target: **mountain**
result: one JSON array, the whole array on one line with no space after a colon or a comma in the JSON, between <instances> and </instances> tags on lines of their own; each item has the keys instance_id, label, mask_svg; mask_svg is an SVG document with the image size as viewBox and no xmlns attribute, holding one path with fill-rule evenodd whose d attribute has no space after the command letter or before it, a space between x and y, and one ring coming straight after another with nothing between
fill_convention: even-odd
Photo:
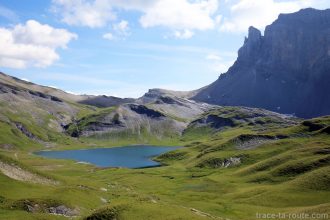
<instances>
[{"instance_id":1,"label":"mountain","mask_svg":"<svg viewBox=\"0 0 330 220\"><path fill-rule=\"evenodd\" d=\"M238 50L238 57L235 63L226 73L222 74L215 82L199 91L192 99L213 104L223 105L257 107L264 108L269 110L287 114L293 114L299 117L308 118L330 114L330 27L330 9L324 10L317 10L309 8L290 14L280 14L277 20L265 28L264 37L260 31L253 27L249 28L248 36L245 40L244 45Z\"/></svg>"},{"instance_id":2,"label":"mountain","mask_svg":"<svg viewBox=\"0 0 330 220\"><path fill-rule=\"evenodd\" d=\"M101 108L98 112L87 115L73 122L66 127L67 131L71 136L78 137L82 136L86 137L109 138L113 139L119 137L124 138L136 138L142 140L147 140L151 137L155 137L159 140L170 138L180 137L191 121L197 118L202 114L216 106L203 103L199 103L185 98L176 96L171 92L154 93L150 96L150 91L142 97L130 103L125 103L109 108Z\"/></svg>"},{"instance_id":3,"label":"mountain","mask_svg":"<svg viewBox=\"0 0 330 220\"><path fill-rule=\"evenodd\" d=\"M4 73L0 72L0 81L3 87L5 84L26 89L31 90L55 97L60 97L64 100L70 102L75 102L88 105L99 107L108 107L115 106L121 104L134 102L136 99L128 98L120 98L112 96L98 95L99 96L91 95L77 95L62 91L62 90L51 87L43 86L32 83L18 78L7 75Z\"/></svg>"},{"instance_id":4,"label":"mountain","mask_svg":"<svg viewBox=\"0 0 330 220\"><path fill-rule=\"evenodd\" d=\"M7 87L9 86L13 88L18 88L26 90L33 91L41 93L55 97L61 97L61 99L70 102L77 102L82 101L87 98L84 96L76 95L69 93L63 91L52 87L43 86L32 83L15 77L10 76L4 73L0 72L0 78L1 88Z\"/></svg>"},{"instance_id":5,"label":"mountain","mask_svg":"<svg viewBox=\"0 0 330 220\"><path fill-rule=\"evenodd\" d=\"M90 105L98 107L108 107L120 105L120 104L131 103L135 102L135 99L131 98L122 98L111 96L102 95L96 96L86 95L83 100L79 101L79 103L83 104Z\"/></svg>"},{"instance_id":6,"label":"mountain","mask_svg":"<svg viewBox=\"0 0 330 220\"><path fill-rule=\"evenodd\" d=\"M121 98L109 96L76 95L65 92L55 88L39 85L4 74L0 72L0 131L4 134L0 136L0 148L13 148L20 147L37 143L46 146L51 146L59 140L73 141L71 137L91 137L107 139L134 139L138 142L145 143L151 139L162 140L168 138L180 137L190 122L206 111L214 106L189 100L186 97L191 93L187 92L177 92L166 90L157 89L151 90L139 99Z\"/></svg>"},{"instance_id":7,"label":"mountain","mask_svg":"<svg viewBox=\"0 0 330 220\"><path fill-rule=\"evenodd\" d=\"M176 91L161 89L157 88L155 89L151 89L141 97L138 100L138 102L142 103L146 103L154 101L158 99L159 97L164 96L168 96L180 98L184 98L188 99L192 97L197 94L199 90L191 91Z\"/></svg>"},{"instance_id":8,"label":"mountain","mask_svg":"<svg viewBox=\"0 0 330 220\"><path fill-rule=\"evenodd\" d=\"M64 126L72 121L74 118L78 118L85 114L95 112L95 107L82 105L78 103L83 97L67 93L58 89L42 86L0 73L0 147L5 149L30 147L36 145L49 147L54 145L57 142L62 143L69 139L64 133L65 131Z\"/></svg>"},{"instance_id":9,"label":"mountain","mask_svg":"<svg viewBox=\"0 0 330 220\"><path fill-rule=\"evenodd\" d=\"M142 143L147 143L152 140L160 141L169 140L178 140L186 134L190 135L201 127L207 127L211 124L211 129L218 130L218 124L223 129L240 126L252 126L255 121L263 126L277 124L284 128L287 124L296 124L296 119L261 109L245 108L239 107L231 109L187 99L197 92L181 92L158 89L152 89L139 99L124 99L106 96L75 95L53 88L38 85L0 73L0 122L4 135L0 137L0 148L8 148L27 145L33 143L50 146L64 140L70 142L80 137L115 141L126 140ZM218 116L214 116L215 112L223 112ZM229 114L222 115L225 111ZM236 111L237 115L233 116Z\"/></svg>"}]
</instances>

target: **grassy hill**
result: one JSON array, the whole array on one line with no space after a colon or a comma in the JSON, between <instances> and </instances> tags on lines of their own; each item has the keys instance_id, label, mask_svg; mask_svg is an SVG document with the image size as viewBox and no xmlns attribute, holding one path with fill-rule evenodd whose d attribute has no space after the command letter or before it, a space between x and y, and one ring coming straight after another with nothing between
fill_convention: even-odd
<instances>
[{"instance_id":1,"label":"grassy hill","mask_svg":"<svg viewBox=\"0 0 330 220\"><path fill-rule=\"evenodd\" d=\"M201 103L194 103L182 97L176 97L171 94L161 95L148 101L103 108L78 103L76 98L61 96L61 91L46 92L44 87L40 87L5 76L7 80L0 80L0 219L140 219L240 219L247 220L256 219L256 213L330 213L330 147L330 117L322 117L309 120L305 120L260 109L237 107L206 106ZM184 147L154 158L165 165L160 167L147 169L101 168L68 160L45 159L31 153L40 149L73 149L133 144L140 143L162 145L180 145Z\"/></svg>"}]
</instances>

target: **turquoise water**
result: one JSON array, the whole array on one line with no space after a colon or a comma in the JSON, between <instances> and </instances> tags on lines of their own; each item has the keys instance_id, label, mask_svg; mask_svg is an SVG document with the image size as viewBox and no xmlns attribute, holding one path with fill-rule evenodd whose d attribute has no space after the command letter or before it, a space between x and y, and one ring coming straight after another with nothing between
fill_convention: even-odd
<instances>
[{"instance_id":1,"label":"turquoise water","mask_svg":"<svg viewBox=\"0 0 330 220\"><path fill-rule=\"evenodd\" d=\"M75 150L53 151L41 151L34 153L44 157L50 158L63 159L69 159L93 164L99 167L115 167L138 168L151 167L160 166L160 163L152 160L151 158L159 155L180 148L177 147L151 146L138 145L134 146L127 146L111 148L99 148L91 149Z\"/></svg>"}]
</instances>

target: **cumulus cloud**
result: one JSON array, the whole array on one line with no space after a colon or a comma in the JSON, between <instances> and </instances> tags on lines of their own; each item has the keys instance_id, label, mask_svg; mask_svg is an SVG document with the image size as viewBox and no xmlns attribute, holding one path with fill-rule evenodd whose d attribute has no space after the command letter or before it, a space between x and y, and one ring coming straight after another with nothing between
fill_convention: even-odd
<instances>
[{"instance_id":1,"label":"cumulus cloud","mask_svg":"<svg viewBox=\"0 0 330 220\"><path fill-rule=\"evenodd\" d=\"M84 0L52 0L53 4L52 11L56 13L61 15L61 20L65 23L70 25L83 26L87 26L92 28L101 27L105 26L110 20L115 20L116 16L112 11L112 8L109 0L96 0L92 1Z\"/></svg>"},{"instance_id":2,"label":"cumulus cloud","mask_svg":"<svg viewBox=\"0 0 330 220\"><path fill-rule=\"evenodd\" d=\"M223 0L223 7L229 7L229 14L224 16L217 13L219 6L219 0L52 0L53 4L53 11L61 16L61 20L70 25L88 26L92 28L105 26L111 22L117 21L116 11L129 10L137 11L141 14L139 21L142 27L147 28L155 27L159 26L168 28L173 32L172 36L181 39L187 39L193 36L196 31L211 30L219 26L221 31L230 32L246 32L247 28L252 25L260 29L264 29L264 27L274 21L280 13L289 13L294 12L302 8L313 7L322 9L330 7L330 0L227 0Z\"/></svg>"},{"instance_id":3,"label":"cumulus cloud","mask_svg":"<svg viewBox=\"0 0 330 220\"><path fill-rule=\"evenodd\" d=\"M220 28L221 31L232 32L246 32L249 26L254 26L260 29L264 29L266 25L270 24L277 18L280 13L291 13L303 8L309 7L313 7L321 9L325 8L330 7L330 1L326 0L291 0L287 1L273 0L240 0L230 6L230 15L226 17L222 18L222 22ZM232 1L227 1L227 4L231 4Z\"/></svg>"},{"instance_id":4,"label":"cumulus cloud","mask_svg":"<svg viewBox=\"0 0 330 220\"><path fill-rule=\"evenodd\" d=\"M165 27L171 29L177 38L186 39L193 36L193 31L198 30L203 31L213 29L220 17L215 14L218 8L218 0L135 0L53 0L53 10L60 15L62 21L70 25L76 25L92 27L102 27L110 22L114 22L116 18L115 10L130 10L139 11L141 14L139 21L142 27L149 28L159 26Z\"/></svg>"},{"instance_id":5,"label":"cumulus cloud","mask_svg":"<svg viewBox=\"0 0 330 220\"><path fill-rule=\"evenodd\" d=\"M0 66L14 68L25 68L28 66L45 67L50 65L60 58L56 51L57 48L65 48L70 41L77 38L76 34L71 33L64 29L57 29L50 26L41 24L34 20L29 20L23 25L19 24L10 29L8 28L0 28Z\"/></svg>"},{"instance_id":6,"label":"cumulus cloud","mask_svg":"<svg viewBox=\"0 0 330 220\"><path fill-rule=\"evenodd\" d=\"M170 28L184 30L184 29L193 30L193 29L200 30L206 30L214 28L214 21L212 17L216 11L218 7L218 0L211 0L197 1L193 2L186 0L158 0L152 7L146 8L144 12L145 14L140 18L140 22L143 27L165 26Z\"/></svg>"},{"instance_id":7,"label":"cumulus cloud","mask_svg":"<svg viewBox=\"0 0 330 220\"><path fill-rule=\"evenodd\" d=\"M48 25L44 25L34 20L28 20L25 25L20 24L16 25L12 31L13 37L16 43L23 44L30 44L49 47L52 48L58 48L56 47L66 48L67 43L73 38L77 38L77 36L63 29L57 29L52 27Z\"/></svg>"}]
</instances>

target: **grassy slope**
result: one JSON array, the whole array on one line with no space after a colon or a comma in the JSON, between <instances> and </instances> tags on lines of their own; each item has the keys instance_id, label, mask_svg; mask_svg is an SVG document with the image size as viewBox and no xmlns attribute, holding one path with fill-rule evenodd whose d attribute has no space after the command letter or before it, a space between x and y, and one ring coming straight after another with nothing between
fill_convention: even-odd
<instances>
[{"instance_id":1,"label":"grassy slope","mask_svg":"<svg viewBox=\"0 0 330 220\"><path fill-rule=\"evenodd\" d=\"M191 143L187 147L157 158L168 165L159 168L141 169L99 169L92 166L77 164L71 161L43 159L27 153L28 140L10 133L10 128L2 125L1 129L9 136L8 140L14 141L25 146L21 151L13 150L3 150L2 154L14 159L18 158L21 164L27 167L31 167L40 174L50 175L62 184L55 186L40 185L15 181L0 174L0 219L66 219L62 217L41 213L32 214L22 210L11 208L12 204L23 199L38 200L46 203L51 200L80 210L81 216L87 216L93 213L96 217L101 215L110 216L115 216L119 219L208 219L210 215L224 218L237 219L255 219L255 213L302 212L330 212L330 196L329 155L330 135L321 132L321 128L317 130L302 125L281 129L272 129L269 135L282 134L290 137L285 139L268 141L255 149L247 150L237 150L231 140L243 133L256 133L251 126L247 126L229 129L207 136L202 135L194 130L189 131L183 139ZM237 167L223 168L214 168L207 166L200 169L198 165L212 159L222 159L237 155L242 158L243 164ZM329 125L329 118L315 119L313 124L320 124L324 127ZM81 147L85 147L95 142L86 138L85 143L79 143ZM101 198L106 199L108 203L101 202ZM107 143L101 141L97 144Z\"/></svg>"}]
</instances>

